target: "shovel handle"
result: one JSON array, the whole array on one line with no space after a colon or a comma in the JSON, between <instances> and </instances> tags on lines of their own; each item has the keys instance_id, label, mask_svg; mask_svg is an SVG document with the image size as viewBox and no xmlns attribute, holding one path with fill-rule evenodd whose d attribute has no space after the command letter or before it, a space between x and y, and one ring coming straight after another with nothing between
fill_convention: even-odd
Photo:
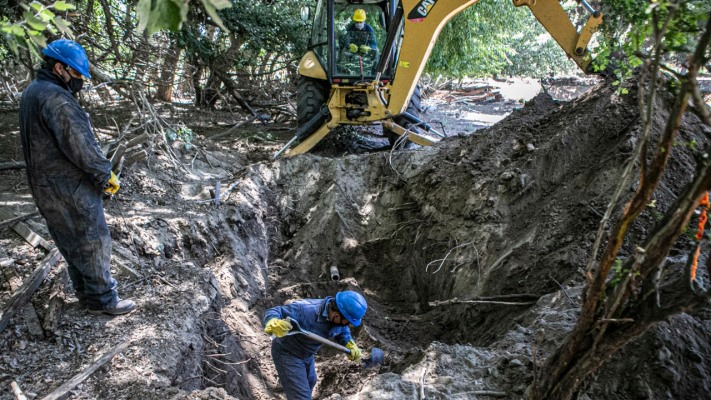
<instances>
[{"instance_id":1,"label":"shovel handle","mask_svg":"<svg viewBox=\"0 0 711 400\"><path fill-rule=\"evenodd\" d=\"M301 328L298 322L290 317L285 318L292 324L292 330L286 334L289 335L293 335L300 334L326 345L337 349L347 354L351 353L350 349ZM371 357L362 359L361 366L364 368L368 368L377 366L383 363L383 352L381 349L373 347L371 350Z\"/></svg>"},{"instance_id":2,"label":"shovel handle","mask_svg":"<svg viewBox=\"0 0 711 400\"><path fill-rule=\"evenodd\" d=\"M309 338L331 347L335 348L344 352L350 355L350 350L347 348L341 345L331 341L313 333L306 331L299 332Z\"/></svg>"},{"instance_id":3,"label":"shovel handle","mask_svg":"<svg viewBox=\"0 0 711 400\"><path fill-rule=\"evenodd\" d=\"M290 317L285 318L292 324L292 330L288 333L289 335L296 334L300 334L306 336L311 339L319 342L323 344L337 349L346 353L346 354L350 354L351 351L347 348L341 345L331 341L313 333L308 331L301 328L298 322Z\"/></svg>"}]
</instances>

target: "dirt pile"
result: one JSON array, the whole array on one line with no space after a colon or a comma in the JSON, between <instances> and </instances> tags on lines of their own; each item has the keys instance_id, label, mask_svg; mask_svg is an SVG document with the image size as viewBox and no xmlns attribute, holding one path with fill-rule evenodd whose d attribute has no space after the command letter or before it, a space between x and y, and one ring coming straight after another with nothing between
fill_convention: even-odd
<instances>
[{"instance_id":1,"label":"dirt pile","mask_svg":"<svg viewBox=\"0 0 711 400\"><path fill-rule=\"evenodd\" d=\"M53 273L32 302L45 326L42 338L31 338L29 325L19 318L0 337L4 350L0 365L0 381L16 380L26 392L45 395L119 343L130 341L128 349L73 390L73 398L212 398L269 399L282 397L269 354L269 340L261 331L260 318L266 308L297 297L320 297L345 288L356 288L367 294L370 308L356 339L364 350L376 345L387 351L386 363L378 370L362 370L326 348L317 357L319 399L521 398L532 381L536 367L573 326L579 305L582 276L598 222L640 130L634 96L620 97L601 85L570 103L559 103L542 94L493 127L465 137L449 138L433 148L328 158L315 155L251 164L255 156L196 140L197 150L173 144L186 169L155 147L150 165L134 165L127 171L121 193L106 205L114 246L114 265L122 295L138 300L139 310L124 318L87 317L72 297L62 274ZM707 309L660 325L626 350L585 389L590 398L688 398L711 386L708 370L711 318ZM655 198L657 208L648 211L635 228L640 236L670 204L694 163L692 149L677 145L675 163ZM22 276L43 255L4 231L0 237L4 254ZM22 191L22 172L4 172L3 201L16 201L16 212L31 209L31 201ZM695 140L700 149L708 143L702 127L691 116L685 121L680 142ZM653 128L657 134L662 128L666 98L656 104L661 113ZM342 280L332 282L329 269L337 265ZM219 180L220 206L209 195ZM674 256L682 263L686 254L683 240ZM10 288L2 287L3 302Z\"/></svg>"}]
</instances>

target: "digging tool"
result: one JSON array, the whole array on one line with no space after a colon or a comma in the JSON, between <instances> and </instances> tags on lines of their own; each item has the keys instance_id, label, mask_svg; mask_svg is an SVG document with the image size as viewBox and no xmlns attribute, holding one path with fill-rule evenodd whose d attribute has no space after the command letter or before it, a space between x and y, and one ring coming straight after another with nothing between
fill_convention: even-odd
<instances>
[{"instance_id":1,"label":"digging tool","mask_svg":"<svg viewBox=\"0 0 711 400\"><path fill-rule=\"evenodd\" d=\"M292 330L286 335L295 335L300 334L326 345L337 349L347 354L350 354L350 350L344 346L338 344L301 328L298 322L290 317L285 318L292 324ZM379 348L373 347L370 351L370 358L362 358L362 368L368 368L382 364L384 357L383 351Z\"/></svg>"}]
</instances>

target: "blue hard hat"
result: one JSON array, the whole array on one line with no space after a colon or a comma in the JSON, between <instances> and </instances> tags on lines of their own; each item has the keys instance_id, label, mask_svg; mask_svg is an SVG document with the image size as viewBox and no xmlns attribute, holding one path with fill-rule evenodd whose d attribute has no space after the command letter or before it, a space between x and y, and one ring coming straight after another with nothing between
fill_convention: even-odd
<instances>
[{"instance_id":1,"label":"blue hard hat","mask_svg":"<svg viewBox=\"0 0 711 400\"><path fill-rule=\"evenodd\" d=\"M365 314L367 307L366 299L359 293L351 291L343 291L337 293L335 297L336 306L341 314L353 325L357 327L361 324L361 320Z\"/></svg>"},{"instance_id":2,"label":"blue hard hat","mask_svg":"<svg viewBox=\"0 0 711 400\"><path fill-rule=\"evenodd\" d=\"M47 56L57 60L69 66L87 78L91 78L89 71L89 62L85 51L83 47L77 43L73 41L65 39L60 39L49 43L47 47L42 50L42 53Z\"/></svg>"}]
</instances>

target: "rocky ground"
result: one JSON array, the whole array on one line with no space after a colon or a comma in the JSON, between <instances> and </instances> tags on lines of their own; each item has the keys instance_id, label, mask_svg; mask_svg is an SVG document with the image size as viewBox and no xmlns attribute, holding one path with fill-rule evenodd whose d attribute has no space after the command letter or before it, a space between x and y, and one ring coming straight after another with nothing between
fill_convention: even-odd
<instances>
[{"instance_id":1,"label":"rocky ground","mask_svg":"<svg viewBox=\"0 0 711 400\"><path fill-rule=\"evenodd\" d=\"M114 244L112 266L122 296L137 300L139 309L125 317L91 316L81 309L71 291L62 262L53 269L32 300L32 309L17 315L0 335L0 399L13 399L12 381L30 398L42 398L119 346L126 347L68 393L70 399L283 399L269 353L269 339L260 328L264 309L294 298L324 296L348 288L366 293L370 308L355 338L364 350L379 346L387 353L384 365L365 370L325 347L317 357L318 382L315 399L523 399L539 365L572 328L579 308L584 269L598 223L640 131L635 95L620 96L602 83L581 95L576 88L549 94L525 91L483 103L470 89L429 93L425 118L449 136L434 147L396 151L343 148L336 158L327 152L270 160L290 134L280 124L250 125L220 140L206 139L237 122L232 114L199 112L184 105L158 107L171 122L182 121L197 135L189 142L176 140L167 147L158 135L145 145L148 161L126 166L120 192L104 204ZM707 398L711 390L711 307L663 322L615 356L584 388L580 399L655 399ZM679 155L655 197L655 205L640 218L634 230L641 235L669 205L694 166L693 155L708 144L708 132L691 114L684 121L680 142L696 141L697 147L674 146ZM0 231L1 305L48 253L29 245L11 230ZM35 210L22 170L0 171L0 207L16 216ZM17 108L0 112L0 162L22 159L17 133ZM130 120L131 107L119 104L90 109L97 128L122 126ZM688 238L682 238L669 261L683 263L689 249ZM514 296L515 301L477 303L464 301L483 296ZM40 217L27 221L27 226L49 240ZM663 96L656 106L661 114L653 129L660 130L668 104ZM331 280L330 267L337 266L341 280ZM220 192L218 205L210 192Z\"/></svg>"}]
</instances>

